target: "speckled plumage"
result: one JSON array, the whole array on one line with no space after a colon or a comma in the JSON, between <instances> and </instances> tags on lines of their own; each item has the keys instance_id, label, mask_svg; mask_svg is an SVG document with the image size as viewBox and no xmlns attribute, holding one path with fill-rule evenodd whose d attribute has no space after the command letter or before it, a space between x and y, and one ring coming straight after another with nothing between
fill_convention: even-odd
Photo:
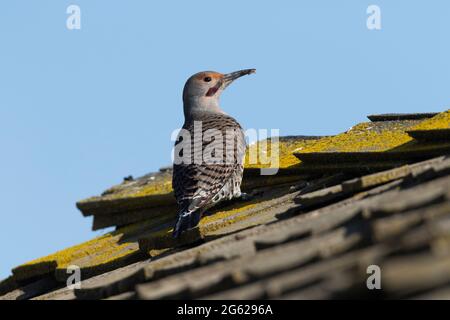
<instances>
[{"instance_id":1,"label":"speckled plumage","mask_svg":"<svg viewBox=\"0 0 450 320\"><path fill-rule=\"evenodd\" d=\"M186 83L183 96L184 100L185 122L182 129L189 133L191 147L187 149L191 153L189 158L193 161L189 163L174 163L172 183L175 197L179 207L179 214L174 229L174 237L178 237L183 231L196 226L205 210L224 200L228 200L241 195L240 187L243 174L243 160L246 146L245 139L241 126L235 119L225 114L218 105L218 98L225 87L235 79L245 74L253 73L255 71L243 70L240 74L234 73L227 75L211 72L205 72L194 75ZM212 131L220 134L222 139L205 139L205 134ZM196 146L201 149L202 160L196 162ZM179 134L175 146L183 142L183 137ZM196 132L201 125L201 135ZM214 150L211 156L207 150ZM210 161L218 158L219 162ZM207 77L212 80L205 81Z\"/></svg>"},{"instance_id":2,"label":"speckled plumage","mask_svg":"<svg viewBox=\"0 0 450 320\"><path fill-rule=\"evenodd\" d=\"M173 168L173 187L175 196L181 212L199 215L193 219L195 225L199 221L203 212L209 208L223 200L229 200L235 197L239 197L241 193L240 188L243 171L243 158L245 151L245 139L241 127L237 121L231 117L223 114L206 113L197 117L195 121L202 123L202 133L208 130L213 129L219 130L223 136L223 147L219 146L220 141L199 141L191 140L191 152L192 160L194 157L194 144L197 143L202 146L202 155L207 146L216 150L222 150L223 154L223 163L213 164L205 163L175 164ZM194 121L189 121L182 127L191 133L194 138ZM233 146L227 162L226 154L226 144ZM178 138L176 144L182 142Z\"/></svg>"}]
</instances>

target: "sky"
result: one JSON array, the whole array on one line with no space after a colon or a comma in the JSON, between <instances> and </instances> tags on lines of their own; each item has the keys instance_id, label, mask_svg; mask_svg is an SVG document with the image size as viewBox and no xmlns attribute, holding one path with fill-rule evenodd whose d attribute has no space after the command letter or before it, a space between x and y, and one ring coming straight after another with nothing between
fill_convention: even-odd
<instances>
[{"instance_id":1,"label":"sky","mask_svg":"<svg viewBox=\"0 0 450 320\"><path fill-rule=\"evenodd\" d=\"M205 0L179 1L49 0L33 1L13 0L0 4L0 237L0 279L8 276L12 267L92 238L107 231L91 232L92 218L84 218L75 206L76 201L98 194L130 175L137 177L171 164L171 133L183 124L181 93L186 79L195 72L206 70L229 72L246 68L257 68L256 74L238 80L222 94L221 107L247 128L280 129L280 135L328 135L342 132L359 122L365 121L368 114L400 112L428 112L448 109L450 98L449 82L450 74L450 2L446 0L422 1L340 0L244 1L236 0L224 2ZM381 30L369 30L366 23L369 16L366 11L369 5L378 5L381 15ZM81 29L68 29L66 8L73 4L81 9Z\"/></svg>"}]
</instances>

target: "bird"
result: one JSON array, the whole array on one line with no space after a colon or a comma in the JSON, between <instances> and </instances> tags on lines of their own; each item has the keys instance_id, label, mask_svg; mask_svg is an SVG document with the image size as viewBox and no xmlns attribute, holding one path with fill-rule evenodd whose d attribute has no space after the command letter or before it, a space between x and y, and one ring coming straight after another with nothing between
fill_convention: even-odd
<instances>
[{"instance_id":1,"label":"bird","mask_svg":"<svg viewBox=\"0 0 450 320\"><path fill-rule=\"evenodd\" d=\"M184 122L175 142L172 184L178 208L178 213L172 234L173 238L179 238L182 233L197 226L204 212L220 202L244 196L240 189L244 170L243 163L246 146L245 136L242 128L238 121L224 112L220 106L219 102L222 92L235 80L245 75L255 73L256 69L245 69L225 74L213 71L204 71L194 74L186 81L183 91L183 100Z\"/></svg>"}]
</instances>

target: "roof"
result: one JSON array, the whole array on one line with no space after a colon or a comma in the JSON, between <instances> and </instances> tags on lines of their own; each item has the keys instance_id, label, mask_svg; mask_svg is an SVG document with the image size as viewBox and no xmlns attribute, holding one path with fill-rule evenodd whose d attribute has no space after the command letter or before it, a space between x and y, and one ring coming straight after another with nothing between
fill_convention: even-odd
<instances>
[{"instance_id":1,"label":"roof","mask_svg":"<svg viewBox=\"0 0 450 320\"><path fill-rule=\"evenodd\" d=\"M441 113L372 115L369 120L335 136L319 137L292 136L280 138L277 143L280 150L279 169L277 175L260 175L260 169L268 169L267 165L246 163L242 188L253 196L250 200L229 202L212 209L199 225L175 241L170 235L177 210L171 188L171 168L165 168L137 179L129 178L99 195L78 202L77 206L85 217L93 216L93 230L114 226L116 230L86 242L24 264L13 269L10 277L0 282L0 299L163 299L167 298L212 299L256 299L271 298L292 299L371 298L450 298L450 156L450 110ZM375 292L366 288L367 268L371 265L380 266L383 289ZM70 265L81 267L81 289L70 289L65 287ZM265 143L257 143L248 148L263 148Z\"/></svg>"}]
</instances>

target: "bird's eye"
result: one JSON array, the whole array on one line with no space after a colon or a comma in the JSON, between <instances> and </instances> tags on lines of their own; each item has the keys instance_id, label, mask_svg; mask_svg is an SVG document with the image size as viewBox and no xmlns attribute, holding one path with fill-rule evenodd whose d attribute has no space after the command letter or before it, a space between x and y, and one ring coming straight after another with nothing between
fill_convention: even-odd
<instances>
[{"instance_id":1,"label":"bird's eye","mask_svg":"<svg viewBox=\"0 0 450 320\"><path fill-rule=\"evenodd\" d=\"M210 77L205 77L204 80L205 82L209 82L213 79Z\"/></svg>"}]
</instances>

